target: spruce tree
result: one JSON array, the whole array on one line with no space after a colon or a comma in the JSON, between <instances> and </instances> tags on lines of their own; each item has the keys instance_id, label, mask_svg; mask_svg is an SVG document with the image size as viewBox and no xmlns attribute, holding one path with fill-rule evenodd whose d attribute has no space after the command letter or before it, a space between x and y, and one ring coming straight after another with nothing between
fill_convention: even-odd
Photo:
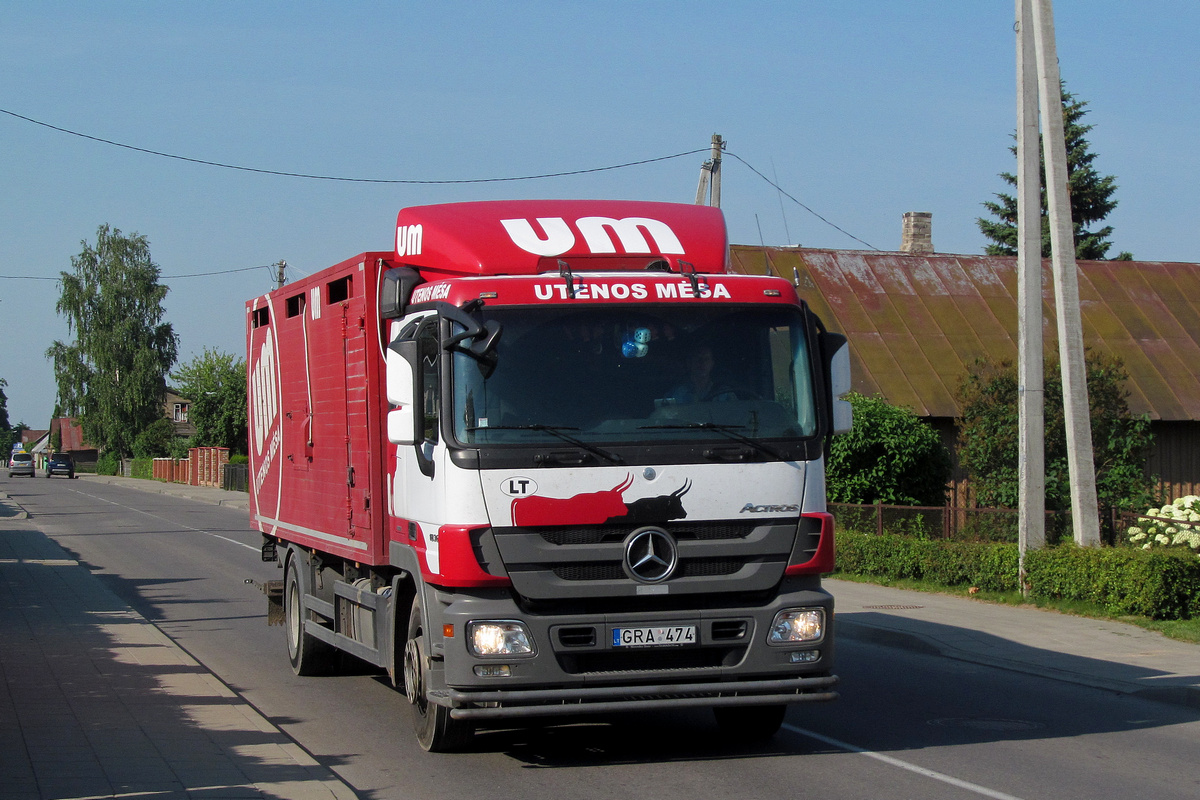
<instances>
[{"instance_id":1,"label":"spruce tree","mask_svg":"<svg viewBox=\"0 0 1200 800\"><path fill-rule=\"evenodd\" d=\"M1095 127L1080 122L1087 113L1087 101L1079 100L1063 86L1062 93L1065 140L1076 258L1090 260L1105 260L1112 245L1109 239L1113 231L1112 225L1092 230L1092 226L1102 222L1116 207L1117 201L1113 197L1117 188L1114 175L1101 176L1092 164L1097 158L1085 136ZM1017 255L1017 199L1010 194L996 193L998 202L988 201L982 204L996 219L977 218L977 223L981 231L992 243L986 246L985 253L989 255ZM1041 198L1042 257L1051 257L1051 243L1045 184L1045 155L1040 158ZM1017 187L1017 177L1005 171L999 176L1012 187ZM1132 254L1122 251L1114 260L1132 260ZM1016 156L1016 148L1014 144L1009 149Z\"/></svg>"}]
</instances>

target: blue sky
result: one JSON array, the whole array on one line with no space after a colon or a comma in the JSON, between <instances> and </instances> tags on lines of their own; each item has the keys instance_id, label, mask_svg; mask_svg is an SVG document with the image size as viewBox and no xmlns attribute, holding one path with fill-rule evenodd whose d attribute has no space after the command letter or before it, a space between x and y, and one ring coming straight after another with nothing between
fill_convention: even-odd
<instances>
[{"instance_id":1,"label":"blue sky","mask_svg":"<svg viewBox=\"0 0 1200 800\"><path fill-rule=\"evenodd\" d=\"M939 252L981 253L980 203L1006 188L996 174L1015 167L1008 148L1015 125L1013 2L743 2L459 3L395 2L0 2L0 109L96 137L192 158L278 171L390 180L468 180L583 170L702 149L719 132L736 154L817 213L877 249L897 249L904 211L932 211L934 246ZM10 419L44 429L54 406L55 382L44 350L70 334L53 309L59 293L54 279L102 223L147 236L170 291L166 305L185 362L207 346L241 354L245 300L272 287L268 269L202 277L172 278L288 261L294 276L311 273L364 250L389 248L395 212L409 204L513 197L585 197L693 201L703 154L630 168L533 181L428 185L348 183L254 174L157 157L83 139L0 114L0 276L0 302L0 377L7 379ZM1200 157L1197 153L1199 2L1058 0L1055 9L1061 69L1070 89L1087 102L1097 169L1117 177L1114 246L1144 260L1200 261ZM850 248L863 246L782 195L728 154L723 169L723 206L734 243Z\"/></svg>"}]
</instances>

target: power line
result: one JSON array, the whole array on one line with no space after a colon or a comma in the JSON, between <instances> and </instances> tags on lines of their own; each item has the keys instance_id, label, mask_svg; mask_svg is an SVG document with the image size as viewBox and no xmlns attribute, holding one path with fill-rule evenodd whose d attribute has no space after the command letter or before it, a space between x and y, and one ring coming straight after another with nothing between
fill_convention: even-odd
<instances>
[{"instance_id":1,"label":"power line","mask_svg":"<svg viewBox=\"0 0 1200 800\"><path fill-rule=\"evenodd\" d=\"M68 129L28 117L0 107L0 113L52 130L96 142L155 156L208 166L268 175L316 180L360 183L418 185L449 185L512 182L571 176L628 168L709 152L709 148L695 149L675 154L599 167L533 175L490 178L434 180L357 178L273 170L230 164L169 153L136 146ZM726 153L740 162L772 187L818 219L841 233L873 250L879 249L830 221L791 194L735 153ZM198 273L179 277L194 277L218 273Z\"/></svg>"},{"instance_id":2,"label":"power line","mask_svg":"<svg viewBox=\"0 0 1200 800\"><path fill-rule=\"evenodd\" d=\"M274 265L257 265L255 266L218 271L194 273L181 275L161 275L160 278L168 280L185 278L200 277L245 272L260 269L272 269Z\"/></svg>"},{"instance_id":3,"label":"power line","mask_svg":"<svg viewBox=\"0 0 1200 800\"><path fill-rule=\"evenodd\" d=\"M257 265L255 266L216 271L193 273L181 275L160 275L159 279L168 280L229 274L262 269L272 269L274 265ZM0 279L27 280L60 281L61 277L10 275L0 275Z\"/></svg>"},{"instance_id":4,"label":"power line","mask_svg":"<svg viewBox=\"0 0 1200 800\"><path fill-rule=\"evenodd\" d=\"M827 219L786 191L775 182L768 178L761 172L735 153L726 151L728 155L736 159L783 195L788 198L821 221L852 239L874 250L880 250L877 247L850 233Z\"/></svg>"},{"instance_id":5,"label":"power line","mask_svg":"<svg viewBox=\"0 0 1200 800\"><path fill-rule=\"evenodd\" d=\"M490 178L444 180L380 179L319 175L263 169L194 158L140 147L107 139L60 127L0 108L0 112L21 120L59 132L105 144L151 155L209 166L269 175L331 181L383 184L435 185L473 184L521 181L560 177L608 171L643 165L707 152L707 148L693 150L676 154L600 167L560 172L521 176Z\"/></svg>"}]
</instances>

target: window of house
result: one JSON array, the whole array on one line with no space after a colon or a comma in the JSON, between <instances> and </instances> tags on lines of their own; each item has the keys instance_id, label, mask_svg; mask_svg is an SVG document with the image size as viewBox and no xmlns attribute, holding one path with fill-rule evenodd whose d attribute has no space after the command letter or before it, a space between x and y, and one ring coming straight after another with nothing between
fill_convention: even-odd
<instances>
[{"instance_id":1,"label":"window of house","mask_svg":"<svg viewBox=\"0 0 1200 800\"><path fill-rule=\"evenodd\" d=\"M182 423L188 422L188 414L189 404L185 403L175 403L173 409L173 417L175 422Z\"/></svg>"}]
</instances>

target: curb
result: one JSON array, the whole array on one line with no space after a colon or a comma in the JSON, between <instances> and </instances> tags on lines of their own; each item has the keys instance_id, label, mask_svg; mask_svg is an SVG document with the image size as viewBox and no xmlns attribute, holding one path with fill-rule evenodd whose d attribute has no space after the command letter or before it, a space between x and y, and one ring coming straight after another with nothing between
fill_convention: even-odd
<instances>
[{"instance_id":1,"label":"curb","mask_svg":"<svg viewBox=\"0 0 1200 800\"><path fill-rule=\"evenodd\" d=\"M17 503L9 498L7 492L0 492L0 518L4 518L24 520L29 518L28 512Z\"/></svg>"},{"instance_id":2,"label":"curb","mask_svg":"<svg viewBox=\"0 0 1200 800\"><path fill-rule=\"evenodd\" d=\"M1011 671L1159 702L1200 709L1200 688L1184 686L1145 687L1118 680L1111 680L1064 670L1051 666L982 655L946 645L919 634L852 621L842 618L837 621L837 632L842 637L871 644Z\"/></svg>"}]
</instances>

